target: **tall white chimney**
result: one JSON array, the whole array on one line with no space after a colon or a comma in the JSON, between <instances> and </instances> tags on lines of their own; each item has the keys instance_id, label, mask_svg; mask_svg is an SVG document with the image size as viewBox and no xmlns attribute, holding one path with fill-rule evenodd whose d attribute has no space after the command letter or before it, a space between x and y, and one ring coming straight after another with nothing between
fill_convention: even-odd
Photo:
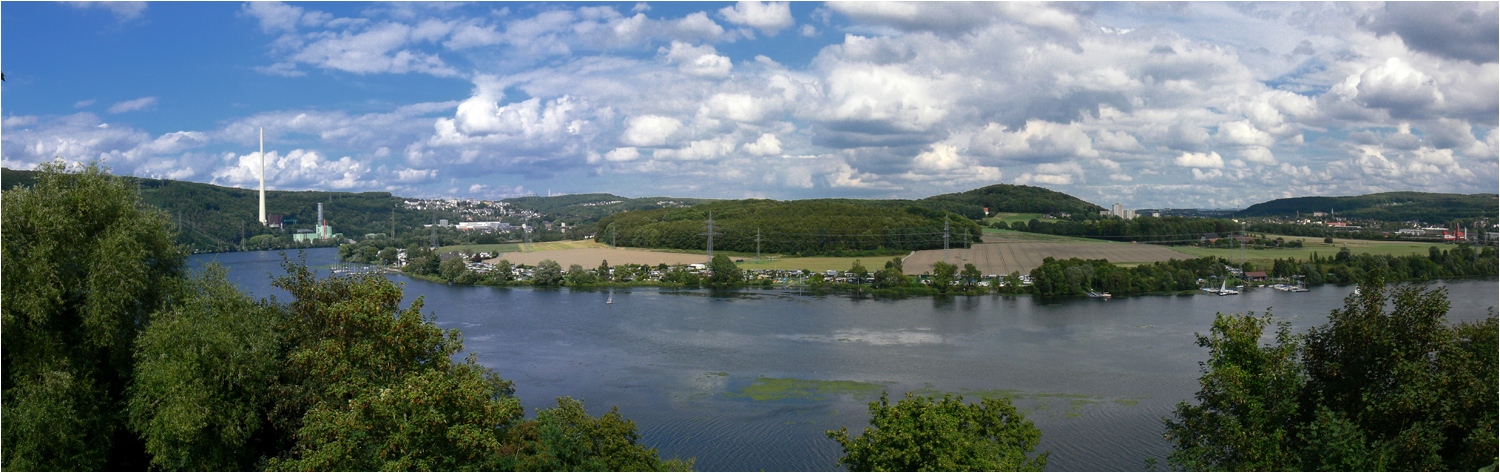
<instances>
[{"instance_id":1,"label":"tall white chimney","mask_svg":"<svg viewBox=\"0 0 1500 473\"><path fill-rule=\"evenodd\" d=\"M264 144L264 139L263 128L260 128L260 174L259 209L259 220L264 226L267 222L266 216L265 193L265 167Z\"/></svg>"}]
</instances>

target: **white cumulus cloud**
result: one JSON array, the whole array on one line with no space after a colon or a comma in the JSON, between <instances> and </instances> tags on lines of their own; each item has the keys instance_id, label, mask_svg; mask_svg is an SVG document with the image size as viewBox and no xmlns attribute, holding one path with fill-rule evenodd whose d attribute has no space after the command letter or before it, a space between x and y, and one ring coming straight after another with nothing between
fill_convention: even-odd
<instances>
[{"instance_id":1,"label":"white cumulus cloud","mask_svg":"<svg viewBox=\"0 0 1500 473\"><path fill-rule=\"evenodd\" d=\"M755 28L768 35L776 35L781 31L794 25L795 21L792 17L788 2L739 1L736 5L720 9L719 12L729 23L748 26Z\"/></svg>"}]
</instances>

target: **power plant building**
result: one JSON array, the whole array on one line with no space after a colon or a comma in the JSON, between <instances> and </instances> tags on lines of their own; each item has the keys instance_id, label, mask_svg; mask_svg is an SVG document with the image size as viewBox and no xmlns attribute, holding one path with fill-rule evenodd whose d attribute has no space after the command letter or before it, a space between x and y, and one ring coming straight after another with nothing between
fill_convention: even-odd
<instances>
[{"instance_id":1,"label":"power plant building","mask_svg":"<svg viewBox=\"0 0 1500 473\"><path fill-rule=\"evenodd\" d=\"M334 233L331 227L327 223L323 216L323 212L322 203L317 203L318 217L315 224L315 228L310 231L305 229L299 230L293 236L295 242L309 242L326 240L332 238L341 237L341 234Z\"/></svg>"}]
</instances>

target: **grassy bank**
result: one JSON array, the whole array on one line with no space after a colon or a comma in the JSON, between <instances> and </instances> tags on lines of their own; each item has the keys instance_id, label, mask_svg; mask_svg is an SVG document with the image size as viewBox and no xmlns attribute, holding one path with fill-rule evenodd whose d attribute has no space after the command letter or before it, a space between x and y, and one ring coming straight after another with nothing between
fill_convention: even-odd
<instances>
[{"instance_id":1,"label":"grassy bank","mask_svg":"<svg viewBox=\"0 0 1500 473\"><path fill-rule=\"evenodd\" d=\"M1314 252L1323 258L1331 258L1347 246L1353 255L1368 254L1397 256L1415 254L1424 255L1428 253L1430 247L1437 246L1441 249L1449 248L1453 245L1427 242L1391 241L1380 241L1345 239L1335 239L1333 244L1324 243L1322 238L1276 235L1267 234L1266 237L1273 240L1279 237L1289 241L1302 240L1303 248L1275 248L1259 249L1247 247L1243 252L1245 260L1259 265L1268 264L1275 259L1294 258L1300 260L1308 260ZM1221 257L1231 261L1238 261L1241 256L1241 250L1237 248L1209 248L1190 246L1180 246L1173 248L1196 257L1208 256Z\"/></svg>"}]
</instances>

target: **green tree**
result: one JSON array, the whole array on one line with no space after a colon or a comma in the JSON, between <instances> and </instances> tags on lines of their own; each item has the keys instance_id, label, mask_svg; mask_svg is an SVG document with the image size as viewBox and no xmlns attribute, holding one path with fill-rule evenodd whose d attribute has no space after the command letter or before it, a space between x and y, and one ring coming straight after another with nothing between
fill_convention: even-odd
<instances>
[{"instance_id":1,"label":"green tree","mask_svg":"<svg viewBox=\"0 0 1500 473\"><path fill-rule=\"evenodd\" d=\"M717 254L711 261L708 268L711 273L707 283L711 286L720 287L726 287L741 284L744 280L744 274L728 256L721 254Z\"/></svg>"},{"instance_id":2,"label":"green tree","mask_svg":"<svg viewBox=\"0 0 1500 473\"><path fill-rule=\"evenodd\" d=\"M1362 282L1358 295L1347 297L1344 306L1331 312L1328 322L1294 338L1282 327L1274 345L1260 347L1257 342L1270 317L1223 316L1215 323L1214 336L1199 342L1210 347L1210 361L1205 365L1196 407L1182 403L1167 422L1167 438L1173 442L1172 465L1187 469L1366 470L1476 470L1494 464L1497 445L1497 380L1496 349L1500 330L1493 314L1482 322L1445 326L1448 303L1443 289L1426 290L1415 285L1388 289L1377 271Z\"/></svg>"},{"instance_id":3,"label":"green tree","mask_svg":"<svg viewBox=\"0 0 1500 473\"><path fill-rule=\"evenodd\" d=\"M139 336L135 358L136 381L129 396L130 423L142 436L153 467L163 470L226 471L252 470L274 439L267 418L272 405L271 388L278 379L282 356L282 330L289 321L283 310L264 301L254 302L227 281L225 270L214 265L193 280L181 303L156 315L151 326Z\"/></svg>"},{"instance_id":4,"label":"green tree","mask_svg":"<svg viewBox=\"0 0 1500 473\"><path fill-rule=\"evenodd\" d=\"M70 171L61 163L42 164L35 185L4 191L0 229L3 282L0 317L3 322L3 415L3 468L10 470L110 470L146 468L146 457L138 436L127 428L127 413L121 409L133 380L133 354L137 335L151 322L152 314L164 307L183 279L185 252L174 245L168 217L140 202L133 187L94 164Z\"/></svg>"},{"instance_id":5,"label":"green tree","mask_svg":"<svg viewBox=\"0 0 1500 473\"><path fill-rule=\"evenodd\" d=\"M997 289L1004 294L1020 294L1024 289L1022 280L1021 280L1019 271L1013 271L1011 274L1007 275L1003 278L1003 284Z\"/></svg>"},{"instance_id":6,"label":"green tree","mask_svg":"<svg viewBox=\"0 0 1500 473\"><path fill-rule=\"evenodd\" d=\"M853 274L857 278L856 283L863 283L864 280L870 276L870 271L865 266L861 264L860 260L856 259L852 264L849 272Z\"/></svg>"},{"instance_id":7,"label":"green tree","mask_svg":"<svg viewBox=\"0 0 1500 473\"><path fill-rule=\"evenodd\" d=\"M971 288L975 286L983 276L976 266L971 263L965 263L964 268L960 273L959 278L965 288Z\"/></svg>"},{"instance_id":8,"label":"green tree","mask_svg":"<svg viewBox=\"0 0 1500 473\"><path fill-rule=\"evenodd\" d=\"M607 282L611 280L610 269L607 260L601 260L601 264L599 266L596 270L596 275L599 280Z\"/></svg>"},{"instance_id":9,"label":"green tree","mask_svg":"<svg viewBox=\"0 0 1500 473\"><path fill-rule=\"evenodd\" d=\"M397 259L398 249L394 247L389 247L382 249L378 252L379 264L386 265L394 264Z\"/></svg>"},{"instance_id":10,"label":"green tree","mask_svg":"<svg viewBox=\"0 0 1500 473\"><path fill-rule=\"evenodd\" d=\"M571 264L565 276L568 285L572 286L587 285L595 283L595 277L586 270L580 264Z\"/></svg>"},{"instance_id":11,"label":"green tree","mask_svg":"<svg viewBox=\"0 0 1500 473\"><path fill-rule=\"evenodd\" d=\"M407 252L407 263L403 270L406 273L416 275L437 275L441 273L441 261L438 255L426 248L417 249L413 248L409 248Z\"/></svg>"},{"instance_id":12,"label":"green tree","mask_svg":"<svg viewBox=\"0 0 1500 473\"><path fill-rule=\"evenodd\" d=\"M905 286L909 284L909 279L897 269L892 267L889 267L875 272L874 280L874 286L878 288L889 288Z\"/></svg>"},{"instance_id":13,"label":"green tree","mask_svg":"<svg viewBox=\"0 0 1500 473\"><path fill-rule=\"evenodd\" d=\"M1175 447L1168 458L1171 465L1185 470L1277 470L1294 469L1296 452L1290 447L1296 435L1291 426L1299 415L1299 399L1304 381L1297 358L1298 340L1290 334L1289 324L1280 324L1275 345L1261 346L1259 341L1264 330L1271 322L1271 316L1217 314L1209 336L1198 335L1197 345L1209 349L1209 360L1202 365L1201 389L1196 395L1198 405L1179 403L1172 418L1166 421L1166 437Z\"/></svg>"},{"instance_id":14,"label":"green tree","mask_svg":"<svg viewBox=\"0 0 1500 473\"><path fill-rule=\"evenodd\" d=\"M557 398L557 407L540 411L535 419L516 429L522 448L510 466L514 471L690 471L693 460L661 460L656 450L639 445L635 423L621 416L616 408L597 418L587 415L582 402L567 397Z\"/></svg>"},{"instance_id":15,"label":"green tree","mask_svg":"<svg viewBox=\"0 0 1500 473\"><path fill-rule=\"evenodd\" d=\"M895 257L886 263L885 268L890 269L894 269L898 273L904 273L903 264L903 259L900 257Z\"/></svg>"},{"instance_id":16,"label":"green tree","mask_svg":"<svg viewBox=\"0 0 1500 473\"><path fill-rule=\"evenodd\" d=\"M503 259L496 263L494 269L490 274L492 279L501 282L508 282L514 279L514 269L511 263L507 259Z\"/></svg>"},{"instance_id":17,"label":"green tree","mask_svg":"<svg viewBox=\"0 0 1500 473\"><path fill-rule=\"evenodd\" d=\"M829 437L840 443L845 453L839 463L852 471L1042 471L1050 454L1044 452L1032 458L1027 458L1040 440L1041 432L1005 398L985 398L978 404L965 404L960 397L946 395L941 399L910 394L893 406L884 393L879 401L870 403L871 424L860 436L851 438L847 428L826 432Z\"/></svg>"},{"instance_id":18,"label":"green tree","mask_svg":"<svg viewBox=\"0 0 1500 473\"><path fill-rule=\"evenodd\" d=\"M458 281L462 276L468 272L467 263L463 258L458 257L454 257L447 260L442 261L439 266L439 275L443 278L449 281Z\"/></svg>"},{"instance_id":19,"label":"green tree","mask_svg":"<svg viewBox=\"0 0 1500 473\"><path fill-rule=\"evenodd\" d=\"M953 264L942 261L938 261L934 263L933 270L932 285L941 292L945 293L950 291L952 282L953 282L957 272L957 266Z\"/></svg>"},{"instance_id":20,"label":"green tree","mask_svg":"<svg viewBox=\"0 0 1500 473\"><path fill-rule=\"evenodd\" d=\"M563 280L563 273L560 264L550 259L544 259L532 270L532 281L534 285L549 286L553 286L560 285Z\"/></svg>"},{"instance_id":21,"label":"green tree","mask_svg":"<svg viewBox=\"0 0 1500 473\"><path fill-rule=\"evenodd\" d=\"M295 434L289 452L270 461L271 469L328 470L431 469L492 469L505 454L500 439L505 428L520 420L522 411L508 383L474 361L454 362L451 356L463 350L457 330L442 331L421 313L422 298L402 310L402 291L396 284L378 275L317 279L304 265L286 263L288 274L275 280L274 285L290 293L294 299L288 307L293 324L287 332L289 345L272 415L273 424Z\"/></svg>"}]
</instances>

